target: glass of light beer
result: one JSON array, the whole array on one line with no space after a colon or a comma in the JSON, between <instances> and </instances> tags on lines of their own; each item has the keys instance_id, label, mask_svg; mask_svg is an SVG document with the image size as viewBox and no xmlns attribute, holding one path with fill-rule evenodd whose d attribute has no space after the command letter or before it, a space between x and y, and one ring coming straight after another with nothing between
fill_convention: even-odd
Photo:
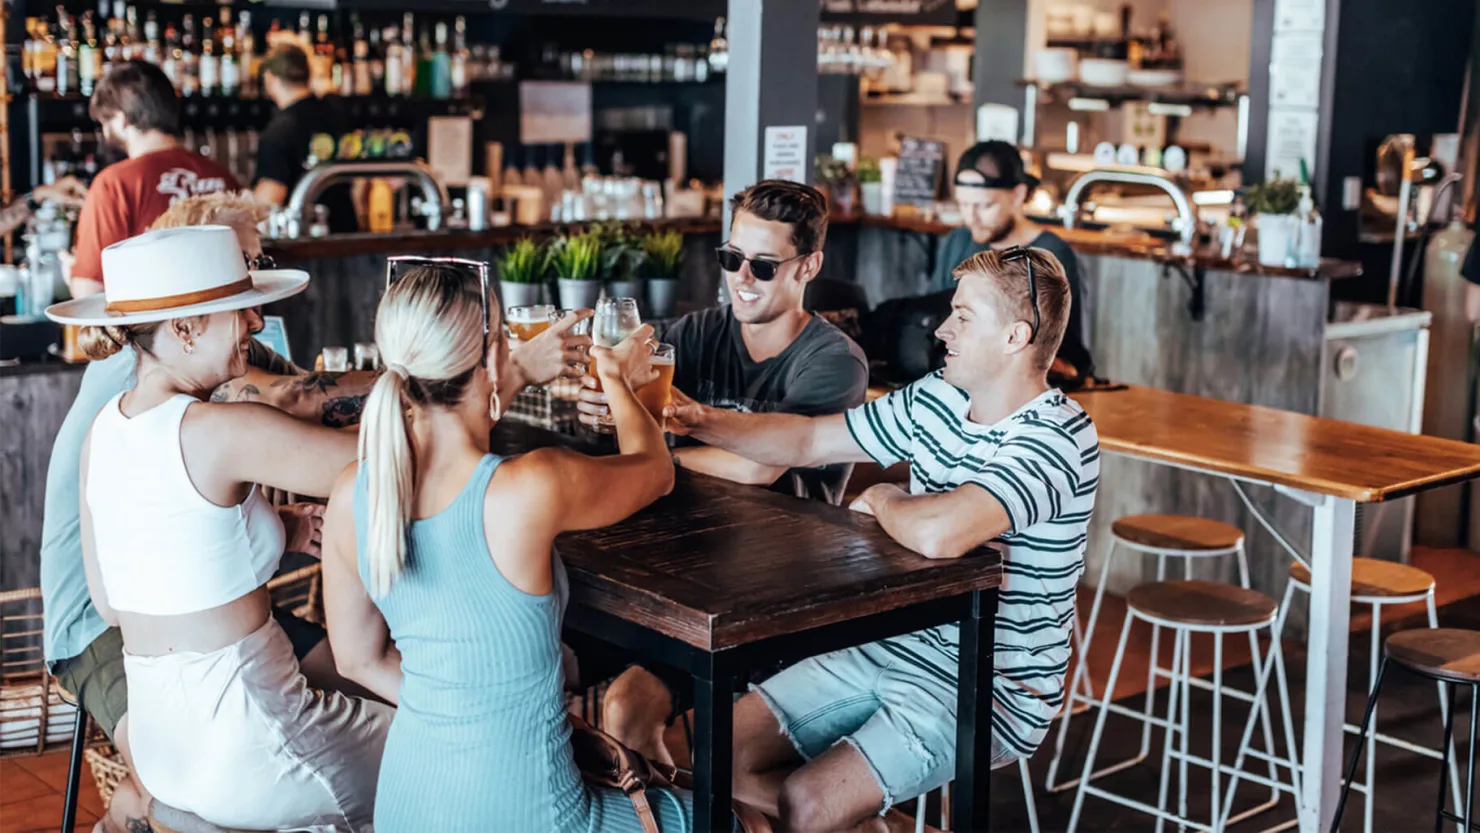
<instances>
[{"instance_id":1,"label":"glass of light beer","mask_svg":"<svg viewBox=\"0 0 1480 833\"><path fill-rule=\"evenodd\" d=\"M653 366L659 373L658 377L635 392L636 397L660 424L663 422L663 410L670 403L672 386L676 367L676 355L674 345L661 343L654 346L651 361Z\"/></svg>"},{"instance_id":2,"label":"glass of light beer","mask_svg":"<svg viewBox=\"0 0 1480 833\"><path fill-rule=\"evenodd\" d=\"M552 320L551 316L555 309L552 305L528 305L510 307L505 318L507 328L512 337L522 342L531 340L549 328Z\"/></svg>"},{"instance_id":3,"label":"glass of light beer","mask_svg":"<svg viewBox=\"0 0 1480 833\"><path fill-rule=\"evenodd\" d=\"M632 298L602 298L598 302L592 321L592 338L595 345L611 348L616 346L641 327L642 323L636 300ZM595 390L602 390L597 358L592 354L587 373L595 380ZM601 430L608 432L613 430L614 422L609 412L600 419Z\"/></svg>"}]
</instances>

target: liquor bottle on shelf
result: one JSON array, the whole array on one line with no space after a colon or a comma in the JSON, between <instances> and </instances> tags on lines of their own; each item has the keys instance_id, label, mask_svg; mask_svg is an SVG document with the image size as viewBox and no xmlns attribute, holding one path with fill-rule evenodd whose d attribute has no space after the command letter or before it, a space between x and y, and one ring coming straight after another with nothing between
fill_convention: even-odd
<instances>
[{"instance_id":1,"label":"liquor bottle on shelf","mask_svg":"<svg viewBox=\"0 0 1480 833\"><path fill-rule=\"evenodd\" d=\"M230 12L229 7L223 7L219 34L221 47L219 61L220 87L222 96L235 97L245 95L242 84L240 44L237 38L237 31L230 23L229 18Z\"/></svg>"},{"instance_id":2,"label":"liquor bottle on shelf","mask_svg":"<svg viewBox=\"0 0 1480 833\"><path fill-rule=\"evenodd\" d=\"M450 83L452 96L461 98L467 95L470 80L469 51L466 41L466 21L462 15L455 18L453 49L450 61Z\"/></svg>"},{"instance_id":3,"label":"liquor bottle on shelf","mask_svg":"<svg viewBox=\"0 0 1480 833\"><path fill-rule=\"evenodd\" d=\"M319 14L317 31L311 59L311 88L314 94L320 96L337 89L333 83L334 47L329 38L327 14Z\"/></svg>"},{"instance_id":4,"label":"liquor bottle on shelf","mask_svg":"<svg viewBox=\"0 0 1480 833\"><path fill-rule=\"evenodd\" d=\"M78 38L75 19L67 14L64 7L58 6L58 50L56 68L56 93L63 96L78 93L80 85L80 72L76 43Z\"/></svg>"},{"instance_id":5,"label":"liquor bottle on shelf","mask_svg":"<svg viewBox=\"0 0 1480 833\"><path fill-rule=\"evenodd\" d=\"M202 40L198 66L199 84L199 93L203 96L213 96L219 93L220 75L220 66L218 57L216 53L214 32L212 19L208 17L203 19Z\"/></svg>"},{"instance_id":6,"label":"liquor bottle on shelf","mask_svg":"<svg viewBox=\"0 0 1480 833\"><path fill-rule=\"evenodd\" d=\"M167 23L165 29L161 69L178 91L182 85L182 68L184 61L180 36L173 23Z\"/></svg>"},{"instance_id":7,"label":"liquor bottle on shelf","mask_svg":"<svg viewBox=\"0 0 1480 833\"><path fill-rule=\"evenodd\" d=\"M109 57L105 51L105 59L108 65L116 61L128 60L133 57L132 53L133 47L126 28L126 21L127 9L123 0L116 0L113 4L113 13L111 19L104 13L107 35L104 42L111 40L114 47L113 56Z\"/></svg>"},{"instance_id":8,"label":"liquor bottle on shelf","mask_svg":"<svg viewBox=\"0 0 1480 833\"><path fill-rule=\"evenodd\" d=\"M182 32L178 60L179 90L182 96L193 96L199 91L199 59L197 51L198 47L194 17L190 14L185 14L182 18Z\"/></svg>"},{"instance_id":9,"label":"liquor bottle on shelf","mask_svg":"<svg viewBox=\"0 0 1480 833\"><path fill-rule=\"evenodd\" d=\"M370 59L370 45L366 38L365 31L357 13L352 15L353 56L350 74L352 78L351 92L356 95L369 95L372 91L372 83Z\"/></svg>"},{"instance_id":10,"label":"liquor bottle on shelf","mask_svg":"<svg viewBox=\"0 0 1480 833\"><path fill-rule=\"evenodd\" d=\"M50 26L44 18L27 18L28 28L31 34L30 47L31 56L30 65L32 88L39 93L55 93L57 74L58 44Z\"/></svg>"},{"instance_id":11,"label":"liquor bottle on shelf","mask_svg":"<svg viewBox=\"0 0 1480 833\"><path fill-rule=\"evenodd\" d=\"M446 22L438 22L435 26L435 48L429 61L430 75L428 86L428 93L433 99L445 100L451 97L451 61L447 46L448 29Z\"/></svg>"},{"instance_id":12,"label":"liquor bottle on shelf","mask_svg":"<svg viewBox=\"0 0 1480 833\"><path fill-rule=\"evenodd\" d=\"M79 78L79 92L85 96L91 96L97 81L102 77L102 53L97 42L95 27L91 12L83 12L83 39L78 48Z\"/></svg>"},{"instance_id":13,"label":"liquor bottle on shelf","mask_svg":"<svg viewBox=\"0 0 1480 833\"><path fill-rule=\"evenodd\" d=\"M298 27L296 33L300 45L307 53L312 54L313 44L313 38L311 24L311 14L307 11L300 12Z\"/></svg>"},{"instance_id":14,"label":"liquor bottle on shelf","mask_svg":"<svg viewBox=\"0 0 1480 833\"><path fill-rule=\"evenodd\" d=\"M717 18L714 28L714 36L709 45L709 62L711 72L715 74L723 73L727 70L728 58L727 23L725 17Z\"/></svg>"},{"instance_id":15,"label":"liquor bottle on shelf","mask_svg":"<svg viewBox=\"0 0 1480 833\"><path fill-rule=\"evenodd\" d=\"M368 58L371 92L376 93L386 92L386 72L387 64L381 38L381 30L377 28L371 28L369 34L369 51Z\"/></svg>"},{"instance_id":16,"label":"liquor bottle on shelf","mask_svg":"<svg viewBox=\"0 0 1480 833\"><path fill-rule=\"evenodd\" d=\"M257 54L251 22L250 13L244 10L238 13L236 41L238 52L239 71L242 75L240 85L243 97L254 98L260 95L260 69L261 57Z\"/></svg>"},{"instance_id":17,"label":"liquor bottle on shelf","mask_svg":"<svg viewBox=\"0 0 1480 833\"><path fill-rule=\"evenodd\" d=\"M405 62L403 58L404 47L401 43L396 27L386 27L385 32L384 88L387 95L394 96L406 95L409 90L405 73Z\"/></svg>"},{"instance_id":18,"label":"liquor bottle on shelf","mask_svg":"<svg viewBox=\"0 0 1480 833\"><path fill-rule=\"evenodd\" d=\"M127 60L135 58L149 60L147 56L147 37L143 34L138 22L138 11L136 6L127 6L124 28L125 58Z\"/></svg>"},{"instance_id":19,"label":"liquor bottle on shelf","mask_svg":"<svg viewBox=\"0 0 1480 833\"><path fill-rule=\"evenodd\" d=\"M415 69L413 79L413 96L424 98L431 96L433 80L433 55L429 32L424 23L421 28L414 53L415 63Z\"/></svg>"},{"instance_id":20,"label":"liquor bottle on shelf","mask_svg":"<svg viewBox=\"0 0 1480 833\"><path fill-rule=\"evenodd\" d=\"M157 64L162 64L164 59L164 51L160 39L160 31L155 11L151 8L146 14L143 32L145 40L145 47L143 53L144 60Z\"/></svg>"},{"instance_id":21,"label":"liquor bottle on shelf","mask_svg":"<svg viewBox=\"0 0 1480 833\"><path fill-rule=\"evenodd\" d=\"M401 62L401 95L412 95L425 80L418 78L418 59L415 36L413 15L408 11L404 16L400 36L402 47L400 54Z\"/></svg>"}]
</instances>

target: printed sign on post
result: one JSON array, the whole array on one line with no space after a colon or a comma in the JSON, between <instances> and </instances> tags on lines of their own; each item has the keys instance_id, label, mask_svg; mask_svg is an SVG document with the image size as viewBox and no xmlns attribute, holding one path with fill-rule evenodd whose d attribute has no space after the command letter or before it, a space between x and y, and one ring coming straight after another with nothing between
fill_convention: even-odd
<instances>
[{"instance_id":1,"label":"printed sign on post","mask_svg":"<svg viewBox=\"0 0 1480 833\"><path fill-rule=\"evenodd\" d=\"M764 135L763 179L779 179L805 183L807 179L807 128L803 126L767 126Z\"/></svg>"}]
</instances>

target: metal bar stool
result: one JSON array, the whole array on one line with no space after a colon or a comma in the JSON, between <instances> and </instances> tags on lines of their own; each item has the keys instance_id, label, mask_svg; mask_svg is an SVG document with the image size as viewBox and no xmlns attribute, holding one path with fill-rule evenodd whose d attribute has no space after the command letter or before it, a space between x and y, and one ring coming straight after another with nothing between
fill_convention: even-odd
<instances>
[{"instance_id":1,"label":"metal bar stool","mask_svg":"<svg viewBox=\"0 0 1480 833\"><path fill-rule=\"evenodd\" d=\"M1027 758L1019 758L1017 762L1024 794L1030 829L1030 833L1040 833L1037 810ZM940 788L939 829L948 833L951 829L949 815L949 793L951 784L947 783ZM915 815L916 824L915 829L916 833L925 833L928 793L919 797Z\"/></svg>"},{"instance_id":2,"label":"metal bar stool","mask_svg":"<svg viewBox=\"0 0 1480 833\"><path fill-rule=\"evenodd\" d=\"M1182 558L1184 579L1192 579L1193 560L1233 556L1235 560L1240 586L1248 590L1250 583L1244 532L1236 526L1215 520L1189 516L1153 514L1122 517L1112 524L1110 546L1103 561L1088 620L1082 631L1075 616L1074 648L1079 660L1059 719L1060 725L1044 786L1052 793L1076 787L1078 779L1057 780L1072 715L1097 704L1087 666L1088 651L1097 624L1112 562L1119 548L1157 556L1157 582L1166 580L1167 558ZM1151 728L1158 724L1153 709L1158 677L1171 678L1174 673L1158 665L1161 626L1152 625L1151 659L1143 705L1139 712L1114 703L1106 706L1113 712L1142 722L1141 744L1137 755L1090 773L1091 780L1123 770L1147 760L1151 746ZM1253 694L1224 686L1222 694L1252 704ZM1273 735L1266 715L1262 725L1265 748L1273 748ZM1248 635L1255 664L1259 664L1260 652L1256 635L1251 631ZM1214 685L1200 678L1192 678L1190 684L1209 691ZM1278 792L1272 790L1266 810L1278 803ZM1269 780L1276 780L1277 774L1272 763L1269 768Z\"/></svg>"},{"instance_id":3,"label":"metal bar stool","mask_svg":"<svg viewBox=\"0 0 1480 833\"><path fill-rule=\"evenodd\" d=\"M1369 684L1375 691L1380 669L1381 626L1383 609L1390 606L1420 602L1425 603L1429 629L1438 629L1435 593L1436 583L1432 574L1410 565L1358 556L1352 560L1351 604L1370 606L1373 636L1369 656ZM1376 746L1378 742L1437 760L1448 759L1452 794L1457 806L1460 799L1458 768L1451 751L1443 752L1375 731L1375 712L1373 730L1367 737L1367 762L1363 781L1352 785L1352 789L1365 795L1364 833L1373 833ZM1230 481L1248 508L1292 558L1287 585L1280 606L1275 633L1281 636L1296 590L1310 594L1311 578L1309 563L1266 519L1248 497L1239 483ZM1446 685L1437 684L1442 713L1448 715L1449 706ZM1358 734L1358 727L1350 723L1343 723L1346 733Z\"/></svg>"},{"instance_id":4,"label":"metal bar stool","mask_svg":"<svg viewBox=\"0 0 1480 833\"><path fill-rule=\"evenodd\" d=\"M1269 629L1272 637L1278 608L1273 599L1259 592L1230 585L1196 580L1152 582L1135 587L1127 596L1128 613L1098 713L1068 827L1069 833L1076 829L1086 795L1093 795L1156 816L1158 833L1166 820L1198 830L1217 831L1268 809L1267 803L1229 818L1238 778L1254 781L1275 790L1300 795L1298 766L1295 762L1295 741L1283 660L1278 641L1273 639L1264 661L1256 660L1256 688L1233 767L1223 763L1218 733L1222 727L1223 665L1223 637L1244 634L1256 637L1258 630ZM1150 718L1165 729L1157 807L1097 787L1090 778L1101 738L1132 626L1136 619L1174 631L1173 680L1165 719ZM1195 632L1214 635L1214 652L1211 760L1190 754L1191 637ZM1267 687L1271 670L1275 675L1288 758L1279 757L1272 744L1262 752L1250 749L1254 727L1261 717L1268 721ZM1209 768L1211 779L1211 819L1206 825L1187 818L1188 764ZM1245 756L1258 758L1290 770L1289 782L1255 775L1242 769ZM1169 776L1173 759L1179 766L1178 810L1175 814L1167 811ZM1224 774L1235 774L1223 803L1221 785ZM1268 829L1279 830L1296 825L1297 818ZM1173 748L1175 738L1180 736L1180 749Z\"/></svg>"},{"instance_id":5,"label":"metal bar stool","mask_svg":"<svg viewBox=\"0 0 1480 833\"><path fill-rule=\"evenodd\" d=\"M1464 813L1462 817L1447 809L1444 785L1447 771L1453 776L1451 755L1454 711L1445 707L1437 811L1434 825L1435 833L1439 833L1445 820L1460 823L1462 831L1475 829L1473 810L1477 729L1480 711L1476 698L1480 693L1480 631L1440 628L1408 630L1389 637L1384 646L1382 658L1358 734L1358 745L1354 751L1331 827L1331 833L1336 833L1364 748L1361 742L1373 722L1381 685L1390 662L1395 663L1420 676L1434 680L1439 687L1441 696L1462 684L1471 687L1471 705L1467 774L1463 801ZM1371 744L1366 744L1370 773ZM1455 796L1455 810L1459 809L1461 801Z\"/></svg>"}]
</instances>

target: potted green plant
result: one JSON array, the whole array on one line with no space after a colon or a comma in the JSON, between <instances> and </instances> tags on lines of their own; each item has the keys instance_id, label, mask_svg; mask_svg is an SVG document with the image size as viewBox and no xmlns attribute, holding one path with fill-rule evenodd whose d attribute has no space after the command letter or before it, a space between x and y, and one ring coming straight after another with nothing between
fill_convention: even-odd
<instances>
[{"instance_id":1,"label":"potted green plant","mask_svg":"<svg viewBox=\"0 0 1480 833\"><path fill-rule=\"evenodd\" d=\"M584 233L562 236L552 243L551 265L558 279L558 291L561 307L569 309L594 308L601 291L600 271L602 242L599 232L588 231Z\"/></svg>"},{"instance_id":2,"label":"potted green plant","mask_svg":"<svg viewBox=\"0 0 1480 833\"><path fill-rule=\"evenodd\" d=\"M850 215L854 209L857 180L846 162L823 154L817 158L814 171L817 188L827 196L831 214L842 216Z\"/></svg>"},{"instance_id":3,"label":"potted green plant","mask_svg":"<svg viewBox=\"0 0 1480 833\"><path fill-rule=\"evenodd\" d=\"M870 157L860 157L856 173L861 194L861 200L864 213L872 215L884 215L884 198L881 169L877 159Z\"/></svg>"},{"instance_id":4,"label":"potted green plant","mask_svg":"<svg viewBox=\"0 0 1480 833\"><path fill-rule=\"evenodd\" d=\"M1258 260L1261 265L1282 267L1291 264L1296 258L1295 247L1298 241L1300 221L1297 211L1300 200L1300 185L1295 179L1280 179L1277 171L1275 177L1264 183L1253 185L1246 190L1245 199L1249 212L1257 217Z\"/></svg>"},{"instance_id":5,"label":"potted green plant","mask_svg":"<svg viewBox=\"0 0 1480 833\"><path fill-rule=\"evenodd\" d=\"M609 297L630 297L638 300L641 306L645 295L643 270L647 255L642 245L642 240L627 228L619 224L606 227L601 231L603 238L601 261L602 278Z\"/></svg>"},{"instance_id":6,"label":"potted green plant","mask_svg":"<svg viewBox=\"0 0 1480 833\"><path fill-rule=\"evenodd\" d=\"M523 238L508 248L496 260L501 299L505 308L516 306L544 303L544 299L550 256L547 248L528 238Z\"/></svg>"},{"instance_id":7,"label":"potted green plant","mask_svg":"<svg viewBox=\"0 0 1480 833\"><path fill-rule=\"evenodd\" d=\"M669 229L662 231L653 231L642 239L641 244L645 255L643 267L646 274L649 303L649 316L653 318L669 318L675 316L679 282L679 273L682 266L684 251L684 237L678 230Z\"/></svg>"}]
</instances>

